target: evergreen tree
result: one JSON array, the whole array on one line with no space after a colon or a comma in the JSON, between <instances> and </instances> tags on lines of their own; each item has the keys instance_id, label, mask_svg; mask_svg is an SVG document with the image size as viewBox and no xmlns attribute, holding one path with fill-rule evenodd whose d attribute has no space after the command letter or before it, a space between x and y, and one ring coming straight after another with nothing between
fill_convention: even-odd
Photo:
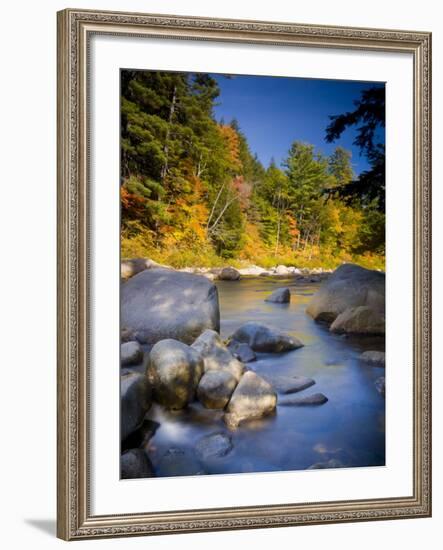
<instances>
[{"instance_id":1,"label":"evergreen tree","mask_svg":"<svg viewBox=\"0 0 443 550\"><path fill-rule=\"evenodd\" d=\"M371 168L362 173L359 178L353 181L341 190L341 195L349 201L357 200L365 204L376 204L379 211L384 211L385 203L385 147L384 142L380 140L380 134L385 128L385 87L372 87L363 91L359 100L354 101L355 109L340 115L330 115L331 122L326 130L326 141L331 142L336 141L348 127L357 126L357 133L354 142L369 161Z\"/></svg>"}]
</instances>

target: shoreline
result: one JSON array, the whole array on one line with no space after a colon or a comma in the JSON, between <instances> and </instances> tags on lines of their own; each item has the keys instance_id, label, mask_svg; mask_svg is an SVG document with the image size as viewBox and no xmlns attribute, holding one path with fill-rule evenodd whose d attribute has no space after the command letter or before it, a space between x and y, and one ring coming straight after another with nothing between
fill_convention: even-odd
<instances>
[{"instance_id":1,"label":"shoreline","mask_svg":"<svg viewBox=\"0 0 443 550\"><path fill-rule=\"evenodd\" d=\"M204 276L212 280L238 280L242 277L248 276L289 277L303 277L316 276L320 278L329 276L334 270L332 269L319 267L311 268L279 264L270 268L266 268L252 264L248 266L239 268L233 267L228 264L223 267L200 267L190 266L178 268L158 263L148 258L121 259L121 279L125 281L137 274L148 269L165 269Z\"/></svg>"}]
</instances>

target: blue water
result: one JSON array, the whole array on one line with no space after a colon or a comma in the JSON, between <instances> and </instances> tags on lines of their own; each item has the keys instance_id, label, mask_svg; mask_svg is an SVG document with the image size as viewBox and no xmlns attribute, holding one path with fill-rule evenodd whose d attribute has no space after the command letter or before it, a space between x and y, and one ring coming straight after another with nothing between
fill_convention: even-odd
<instances>
[{"instance_id":1,"label":"blue water","mask_svg":"<svg viewBox=\"0 0 443 550\"><path fill-rule=\"evenodd\" d=\"M157 474L161 475L161 458L170 447L183 449L192 461L196 443L204 435L222 431L231 434L234 449L225 456L205 462L202 467L207 474L293 470L305 469L315 464L331 467L350 467L379 466L385 464L385 401L374 385L375 380L384 374L384 368L370 366L359 360L359 355L366 350L384 350L384 339L371 337L352 338L331 334L325 326L317 324L305 313L306 305L318 288L318 284L271 278L244 278L238 282L217 281L221 311L221 335L225 339L244 322L252 320L277 327L298 337L304 344L304 348L281 354L259 354L256 362L248 363L248 367L258 373L289 376L300 375L312 378L316 381L315 385L294 395L298 397L320 392L328 397L328 403L315 407L277 407L276 413L270 417L243 424L235 431L229 432L224 424L221 411L209 411L196 402L185 411L169 412L158 406L153 406L147 416L161 425L148 445L148 452ZM291 304L268 304L264 299L273 289L288 285L291 289Z\"/></svg>"}]
</instances>

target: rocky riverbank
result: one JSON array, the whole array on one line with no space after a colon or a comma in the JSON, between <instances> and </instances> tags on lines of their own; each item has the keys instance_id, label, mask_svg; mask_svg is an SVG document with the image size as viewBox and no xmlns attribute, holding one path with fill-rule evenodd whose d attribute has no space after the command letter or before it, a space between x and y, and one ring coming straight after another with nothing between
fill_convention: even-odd
<instances>
[{"instance_id":1,"label":"rocky riverbank","mask_svg":"<svg viewBox=\"0 0 443 550\"><path fill-rule=\"evenodd\" d=\"M253 266L240 271L230 267L217 270L176 270L145 260L133 260L122 263L121 317L122 321L121 369L121 429L122 449L121 474L123 478L205 473L201 457L228 456L233 450L232 434L241 426L247 426L258 419L278 414L278 407L320 407L329 401L322 392L304 392L316 383L313 378L302 376L281 376L272 372L258 374L248 366L260 355L278 356L304 348L303 338L268 325L251 320L240 326L224 341L220 336L220 309L217 288L211 278L234 285L241 277L283 277L298 281L314 279L316 283L324 281L319 291L312 299L307 311L318 322L329 324L331 332L335 332L334 325L343 313L359 322L341 323L341 332L370 334L381 333L381 317L384 313L384 275L354 266L341 266L331 277L329 272L303 270L291 267L279 266L270 271ZM156 432L146 414L154 406L171 412L185 410L197 402L207 416L206 421L210 423L212 418L223 418L225 429L208 435L196 444L195 453L191 457L186 449L170 448L154 468L149 455L149 442ZM280 307L291 300L290 289L282 286L265 298L270 307ZM381 356L366 354L365 362L380 364ZM384 395L384 378L376 383L378 391ZM357 308L368 308L372 315L360 315ZM353 291L346 292L346 286Z\"/></svg>"},{"instance_id":2,"label":"rocky riverbank","mask_svg":"<svg viewBox=\"0 0 443 550\"><path fill-rule=\"evenodd\" d=\"M146 270L162 268L187 273L199 275L203 276L211 280L228 280L237 281L244 277L258 276L273 277L286 277L291 276L299 278L305 278L314 282L318 282L327 278L334 271L320 268L298 268L294 266L277 265L267 269L259 266L253 265L238 269L231 266L213 268L205 267L186 267L175 270L169 266L156 263L149 259L138 258L136 259L126 259L121 262L121 279L125 281L141 272Z\"/></svg>"}]
</instances>

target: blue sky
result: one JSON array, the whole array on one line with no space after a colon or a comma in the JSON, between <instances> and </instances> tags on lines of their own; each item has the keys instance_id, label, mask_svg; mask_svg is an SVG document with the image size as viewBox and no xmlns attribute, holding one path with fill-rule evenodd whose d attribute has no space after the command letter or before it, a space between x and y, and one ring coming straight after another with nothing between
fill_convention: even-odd
<instances>
[{"instance_id":1,"label":"blue sky","mask_svg":"<svg viewBox=\"0 0 443 550\"><path fill-rule=\"evenodd\" d=\"M331 144L325 142L325 130L329 122L329 115L341 114L354 108L353 101L359 98L361 91L370 86L385 84L365 82L257 76L235 76L230 78L213 74L220 87L220 97L216 99L215 115L218 120L223 119L227 123L236 118L242 131L246 136L252 152L256 154L266 167L273 156L278 165L286 156L292 142L298 140L310 143L325 154L330 154L338 144L352 152L352 165L357 175L368 167L366 160L352 143L356 134L354 128L347 129L337 141ZM384 142L384 131L379 140Z\"/></svg>"}]
</instances>

